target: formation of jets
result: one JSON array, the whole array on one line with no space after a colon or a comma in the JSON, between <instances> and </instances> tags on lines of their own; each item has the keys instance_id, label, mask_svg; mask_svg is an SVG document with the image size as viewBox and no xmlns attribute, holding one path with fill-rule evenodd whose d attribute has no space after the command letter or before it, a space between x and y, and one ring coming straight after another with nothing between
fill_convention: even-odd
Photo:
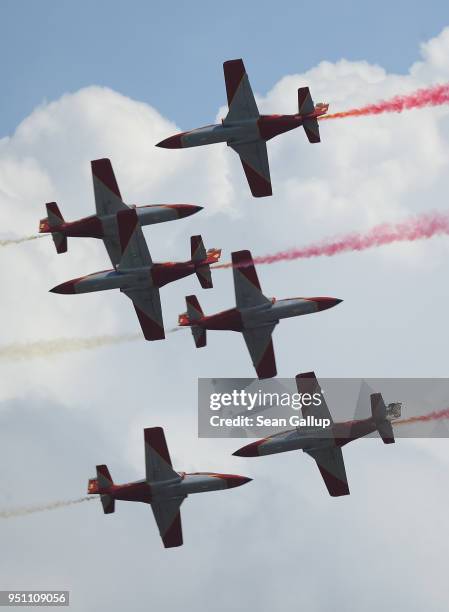
<instances>
[{"instance_id":1,"label":"formation of jets","mask_svg":"<svg viewBox=\"0 0 449 612\"><path fill-rule=\"evenodd\" d=\"M48 218L40 222L40 232L51 232L58 252L64 252L67 247L67 236L86 236L102 238L114 268L67 281L51 289L53 293L76 294L118 289L132 301L146 340L160 340L165 338L165 334L159 290L162 286L192 274L196 274L203 288L212 288L210 265L219 261L221 249L211 249L206 252L201 236L191 236L191 259L184 262L153 263L141 226L181 218L198 212L202 207L183 204L149 206L137 208L128 207L122 200L110 160L102 159L91 161L97 215L70 223L55 223L55 216L61 221L60 216L55 215L56 203L47 204Z\"/></svg>"},{"instance_id":2,"label":"formation of jets","mask_svg":"<svg viewBox=\"0 0 449 612\"><path fill-rule=\"evenodd\" d=\"M141 227L186 217L198 213L202 207L190 204L128 205L124 203L109 158L91 161L96 214L71 222L65 221L56 202L46 203L47 217L40 221L39 232L51 234L58 254L67 252L69 236L102 239L112 265L111 269L63 282L50 290L55 293L74 294L118 289L132 300L145 340L163 340L165 335L159 288L195 273L202 288L212 288L211 265L219 261L222 249L205 249L201 235L190 236L191 257L187 261L154 263ZM308 87L298 88L298 113L291 115L260 115L242 59L224 62L224 72L229 110L221 124L211 125L174 135L157 144L161 148L184 148L224 142L238 153L253 197L272 196L272 190L266 142L275 136L302 125L310 143L320 143L318 118L327 112L328 104L313 104ZM273 377L278 374L271 335L279 320L326 310L340 303L340 299L329 297L299 297L283 299L268 298L262 292L251 253L247 249L231 253L236 307L210 315L204 315L196 295L186 296L187 311L179 316L179 327L190 327L197 348L206 346L206 330L228 330L242 333L259 380ZM89 480L88 493L99 495L105 515L115 512L115 500L138 501L151 505L164 546L168 548L183 545L180 506L189 494L237 487L252 480L242 476L204 472L184 473L173 470L163 428L153 427L144 430L146 474L143 480L120 485L113 482L106 465L97 465L97 477ZM325 431L313 426L282 432L251 443L234 452L238 457L251 457L302 449L315 460L331 496L349 495L349 490L341 447L350 441L376 431L387 445L395 441L391 421L400 414L400 404L385 406L380 393L371 394L372 417L364 420L334 423L324 399L320 406L302 407L303 415L327 420L329 426ZM320 388L313 372L296 376L298 391L314 393Z\"/></svg>"},{"instance_id":3,"label":"formation of jets","mask_svg":"<svg viewBox=\"0 0 449 612\"><path fill-rule=\"evenodd\" d=\"M189 494L214 491L238 487L253 480L245 476L205 472L188 473L175 471L172 465L163 429L158 427L144 429L145 466L146 470L145 479L125 484L114 484L106 465L96 465L97 476L88 481L88 494L99 495L105 515L114 513L116 500L140 502L150 504L165 548L177 547L183 544L180 510L180 506ZM350 494L341 447L352 441L377 431L385 444L395 443L392 421L401 415L401 403L390 404L387 408L380 393L373 393L370 397L372 416L365 419L342 422L334 422L323 396L314 372L297 374L296 380L298 393L321 396L320 405L302 406L303 418L313 417L311 424L325 418L330 425L325 429L312 425L283 432L255 441L235 451L232 455L240 457L255 457L301 449L315 460L330 495L336 497Z\"/></svg>"}]
</instances>

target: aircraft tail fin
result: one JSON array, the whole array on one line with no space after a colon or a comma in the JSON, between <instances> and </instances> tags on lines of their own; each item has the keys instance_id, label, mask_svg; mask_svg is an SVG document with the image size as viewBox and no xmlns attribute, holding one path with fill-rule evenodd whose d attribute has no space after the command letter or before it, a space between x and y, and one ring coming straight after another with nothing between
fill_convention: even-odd
<instances>
[{"instance_id":1,"label":"aircraft tail fin","mask_svg":"<svg viewBox=\"0 0 449 612\"><path fill-rule=\"evenodd\" d=\"M380 393L375 393L370 395L372 416L376 424L379 433L382 439L385 444L390 444L395 442L394 434L391 422L389 418L386 406Z\"/></svg>"},{"instance_id":2,"label":"aircraft tail fin","mask_svg":"<svg viewBox=\"0 0 449 612\"><path fill-rule=\"evenodd\" d=\"M207 342L207 330L200 326L198 322L203 316L203 311L196 296L192 295L186 297L187 312L183 313L179 316L178 322L180 326L190 326L196 347L199 348L206 346Z\"/></svg>"},{"instance_id":3,"label":"aircraft tail fin","mask_svg":"<svg viewBox=\"0 0 449 612\"><path fill-rule=\"evenodd\" d=\"M39 233L47 233L51 232L57 253L63 253L67 251L67 237L62 232L52 231L66 222L65 221L56 202L52 202L50 203L46 203L47 217L41 220L39 224Z\"/></svg>"},{"instance_id":4,"label":"aircraft tail fin","mask_svg":"<svg viewBox=\"0 0 449 612\"><path fill-rule=\"evenodd\" d=\"M301 115L309 115L315 111L315 107L308 87L303 87L298 89L298 113ZM316 143L320 142L320 136L318 122L316 117L312 117L304 119L303 126L307 137L310 143Z\"/></svg>"},{"instance_id":5,"label":"aircraft tail fin","mask_svg":"<svg viewBox=\"0 0 449 612\"><path fill-rule=\"evenodd\" d=\"M195 236L191 236L190 240L191 246L191 260L195 265L195 271L202 288L212 288L213 286L210 265L218 262L221 254L221 249L210 249L206 252L201 235L197 235Z\"/></svg>"}]
</instances>

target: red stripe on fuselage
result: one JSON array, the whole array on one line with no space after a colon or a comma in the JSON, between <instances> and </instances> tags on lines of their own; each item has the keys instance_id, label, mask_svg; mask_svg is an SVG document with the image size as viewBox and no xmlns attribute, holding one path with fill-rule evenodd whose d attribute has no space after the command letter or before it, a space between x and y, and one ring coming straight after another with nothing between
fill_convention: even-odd
<instances>
[{"instance_id":1,"label":"red stripe on fuselage","mask_svg":"<svg viewBox=\"0 0 449 612\"><path fill-rule=\"evenodd\" d=\"M365 436L377 430L377 426L372 418L368 418L366 419L335 423L333 424L332 428L335 444L336 446L341 447L352 441Z\"/></svg>"},{"instance_id":2,"label":"red stripe on fuselage","mask_svg":"<svg viewBox=\"0 0 449 612\"><path fill-rule=\"evenodd\" d=\"M234 308L208 316L204 316L198 321L190 322L206 329L215 330L243 331L243 321L240 313L235 307Z\"/></svg>"},{"instance_id":3,"label":"red stripe on fuselage","mask_svg":"<svg viewBox=\"0 0 449 612\"><path fill-rule=\"evenodd\" d=\"M266 141L280 134L296 128L303 124L303 117L300 115L261 115L258 120L258 127L261 138L262 138Z\"/></svg>"},{"instance_id":4,"label":"red stripe on fuselage","mask_svg":"<svg viewBox=\"0 0 449 612\"><path fill-rule=\"evenodd\" d=\"M160 288L161 287L167 284L195 273L195 264L190 261L185 262L173 262L155 263L151 269L151 275L154 285Z\"/></svg>"},{"instance_id":5,"label":"red stripe on fuselage","mask_svg":"<svg viewBox=\"0 0 449 612\"><path fill-rule=\"evenodd\" d=\"M99 218L95 215L71 222L66 222L59 226L50 226L48 231L61 233L65 236L70 237L82 237L103 238L104 236L103 226Z\"/></svg>"}]
</instances>

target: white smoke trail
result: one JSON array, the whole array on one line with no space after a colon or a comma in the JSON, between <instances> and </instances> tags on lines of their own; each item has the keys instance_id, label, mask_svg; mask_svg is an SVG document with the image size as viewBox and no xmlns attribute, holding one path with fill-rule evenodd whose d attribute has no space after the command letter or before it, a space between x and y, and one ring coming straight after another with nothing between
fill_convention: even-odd
<instances>
[{"instance_id":1,"label":"white smoke trail","mask_svg":"<svg viewBox=\"0 0 449 612\"><path fill-rule=\"evenodd\" d=\"M0 518L3 519L13 518L27 515L35 513L47 511L69 506L98 498L99 497L91 495L72 500L57 501L43 505L25 507L6 510L0 510Z\"/></svg>"},{"instance_id":2,"label":"white smoke trail","mask_svg":"<svg viewBox=\"0 0 449 612\"><path fill-rule=\"evenodd\" d=\"M42 238L47 235L45 234L36 234L38 235L33 235L19 238L15 239L0 239L0 247L3 247L26 242L35 240L41 238Z\"/></svg>"},{"instance_id":3,"label":"white smoke trail","mask_svg":"<svg viewBox=\"0 0 449 612\"><path fill-rule=\"evenodd\" d=\"M57 338L49 340L42 340L25 343L12 343L8 345L0 346L0 361L22 361L40 358L51 358L63 354L95 349L107 346L117 345L129 342L144 341L142 333L134 333L136 334L113 335L105 335L82 338ZM182 328L177 327L167 330L167 333L174 333Z\"/></svg>"}]
</instances>

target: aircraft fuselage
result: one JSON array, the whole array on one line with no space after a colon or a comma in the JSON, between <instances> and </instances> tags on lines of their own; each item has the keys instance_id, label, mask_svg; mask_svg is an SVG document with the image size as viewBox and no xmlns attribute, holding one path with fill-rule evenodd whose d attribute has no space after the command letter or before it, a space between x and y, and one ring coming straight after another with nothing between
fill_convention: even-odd
<instances>
[{"instance_id":1,"label":"aircraft fuselage","mask_svg":"<svg viewBox=\"0 0 449 612\"><path fill-rule=\"evenodd\" d=\"M90 479L88 489L88 494L95 494L108 495L116 500L140 502L151 504L153 501L184 497L191 494L233 488L249 482L251 478L235 475L200 472L188 474L180 471L179 478L167 481L149 482L142 480L124 484L112 484L107 487L100 487L96 478Z\"/></svg>"},{"instance_id":2,"label":"aircraft fuselage","mask_svg":"<svg viewBox=\"0 0 449 612\"><path fill-rule=\"evenodd\" d=\"M317 297L319 298L303 298L300 297L277 300L273 300L269 303L249 308L242 309L234 308L207 316L203 316L200 320L191 321L185 324L194 324L203 328L213 330L220 330L241 331L252 328L276 324L282 319L308 314L329 308L342 301L334 298Z\"/></svg>"},{"instance_id":3,"label":"aircraft fuselage","mask_svg":"<svg viewBox=\"0 0 449 612\"><path fill-rule=\"evenodd\" d=\"M51 289L52 293L71 294L77 294L116 289L124 290L135 288L161 287L167 284L196 273L197 269L205 265L217 262L215 257L207 258L197 261L155 263L147 267L124 270L117 270L111 269L94 273L65 282Z\"/></svg>"},{"instance_id":4,"label":"aircraft fuselage","mask_svg":"<svg viewBox=\"0 0 449 612\"><path fill-rule=\"evenodd\" d=\"M361 420L333 423L327 430L317 426L307 427L302 427L276 434L249 444L233 453L238 456L260 456L285 452L295 450L309 450L328 447L341 447L352 441L378 430L378 426L375 420L371 417Z\"/></svg>"},{"instance_id":5,"label":"aircraft fuselage","mask_svg":"<svg viewBox=\"0 0 449 612\"><path fill-rule=\"evenodd\" d=\"M43 219L40 223L39 228L39 233L46 233L57 232L69 237L86 237L95 238L114 237L118 235L118 216L123 220L128 216L133 219L136 215L141 226L151 225L181 218L192 215L202 209L199 206L187 204L172 204L170 205L148 205L132 207L127 210L123 210L116 214L101 216L97 215L93 215L71 222L64 221L61 224L52 226L47 219Z\"/></svg>"},{"instance_id":6,"label":"aircraft fuselage","mask_svg":"<svg viewBox=\"0 0 449 612\"><path fill-rule=\"evenodd\" d=\"M160 142L157 146L165 148L185 148L225 142L229 145L260 140L267 141L280 134L301 126L306 119L314 118L324 113L316 111L306 115L295 114L291 115L261 115L256 118L237 121L224 121L220 124L208 125L188 131L179 133Z\"/></svg>"}]
</instances>

